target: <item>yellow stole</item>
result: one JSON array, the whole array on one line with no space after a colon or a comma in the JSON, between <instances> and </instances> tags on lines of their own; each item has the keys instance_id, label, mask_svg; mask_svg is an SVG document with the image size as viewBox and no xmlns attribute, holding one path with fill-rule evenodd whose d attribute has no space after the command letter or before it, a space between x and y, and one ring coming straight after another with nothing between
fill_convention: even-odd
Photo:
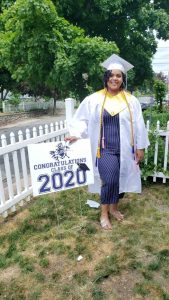
<instances>
[{"instance_id":1,"label":"yellow stole","mask_svg":"<svg viewBox=\"0 0 169 300\"><path fill-rule=\"evenodd\" d=\"M108 89L104 89L97 92L99 97L101 94L104 98L101 110L100 119L100 132L98 144L97 154L97 158L100 158L100 149L101 129L103 122L103 118L102 120L103 114L103 110L105 109L110 115L114 116L122 111L127 108L128 108L130 114L131 132L131 141L132 151L134 151L134 140L132 122L132 116L128 101L127 100L126 95L128 95L129 97L130 93L129 92L123 91L119 92L118 94L114 96L110 94L107 90Z\"/></svg>"},{"instance_id":2,"label":"yellow stole","mask_svg":"<svg viewBox=\"0 0 169 300\"><path fill-rule=\"evenodd\" d=\"M116 95L115 96L111 95L107 90L107 94L105 89L102 90L97 93L105 96L105 92L106 94L106 98L103 105L105 105L104 106L103 110L104 108L110 115L114 116L122 111L127 108L126 98L125 97L124 92L120 92Z\"/></svg>"}]
</instances>

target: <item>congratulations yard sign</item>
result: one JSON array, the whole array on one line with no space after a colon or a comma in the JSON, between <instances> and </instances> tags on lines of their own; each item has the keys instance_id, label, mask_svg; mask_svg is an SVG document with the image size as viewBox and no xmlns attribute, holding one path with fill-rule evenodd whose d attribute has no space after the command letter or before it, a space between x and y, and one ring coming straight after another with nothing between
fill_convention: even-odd
<instances>
[{"instance_id":1,"label":"congratulations yard sign","mask_svg":"<svg viewBox=\"0 0 169 300\"><path fill-rule=\"evenodd\" d=\"M80 139L73 143L71 145L64 141L28 145L28 150L33 190L33 195L35 196L47 193L50 193L68 189L74 188L85 185L92 184L94 181L92 161L91 152L91 148L89 139Z\"/></svg>"}]
</instances>

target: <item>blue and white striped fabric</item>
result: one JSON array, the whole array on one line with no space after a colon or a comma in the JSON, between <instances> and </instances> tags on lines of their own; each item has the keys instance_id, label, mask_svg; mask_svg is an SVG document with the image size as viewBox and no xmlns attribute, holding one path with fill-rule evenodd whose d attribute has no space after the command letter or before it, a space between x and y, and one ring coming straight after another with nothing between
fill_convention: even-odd
<instances>
[{"instance_id":1,"label":"blue and white striped fabric","mask_svg":"<svg viewBox=\"0 0 169 300\"><path fill-rule=\"evenodd\" d=\"M111 204L119 202L119 186L120 164L120 131L119 118L119 114L112 116L105 110L103 112L103 124L101 130L101 140L103 133L103 126L104 128L104 149L100 144L101 150L101 156L98 160L98 168L100 176L102 182L101 193L101 204ZM123 195L120 195L121 199Z\"/></svg>"}]
</instances>

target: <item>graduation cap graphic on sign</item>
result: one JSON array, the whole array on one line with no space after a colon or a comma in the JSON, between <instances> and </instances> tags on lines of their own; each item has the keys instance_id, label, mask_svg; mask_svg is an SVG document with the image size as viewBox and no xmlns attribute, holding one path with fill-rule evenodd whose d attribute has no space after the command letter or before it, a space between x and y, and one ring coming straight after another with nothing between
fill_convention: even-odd
<instances>
[{"instance_id":1,"label":"graduation cap graphic on sign","mask_svg":"<svg viewBox=\"0 0 169 300\"><path fill-rule=\"evenodd\" d=\"M90 170L86 164L84 163L77 163L78 167L79 170L86 171Z\"/></svg>"}]
</instances>

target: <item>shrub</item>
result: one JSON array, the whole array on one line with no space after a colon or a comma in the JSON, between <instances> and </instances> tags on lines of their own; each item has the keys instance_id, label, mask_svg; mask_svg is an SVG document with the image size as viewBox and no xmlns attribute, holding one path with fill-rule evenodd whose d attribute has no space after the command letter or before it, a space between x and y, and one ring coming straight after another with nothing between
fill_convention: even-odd
<instances>
[{"instance_id":1,"label":"shrub","mask_svg":"<svg viewBox=\"0 0 169 300\"><path fill-rule=\"evenodd\" d=\"M20 95L15 93L16 94L12 94L9 100L9 102L10 104L15 106L16 107L19 105L20 101Z\"/></svg>"},{"instance_id":2,"label":"shrub","mask_svg":"<svg viewBox=\"0 0 169 300\"><path fill-rule=\"evenodd\" d=\"M154 89L155 97L158 107L159 111L162 112L163 106L162 108L163 104L163 101L165 97L167 91L167 87L165 83L161 80L157 79L156 81L155 79L154 85Z\"/></svg>"}]
</instances>

